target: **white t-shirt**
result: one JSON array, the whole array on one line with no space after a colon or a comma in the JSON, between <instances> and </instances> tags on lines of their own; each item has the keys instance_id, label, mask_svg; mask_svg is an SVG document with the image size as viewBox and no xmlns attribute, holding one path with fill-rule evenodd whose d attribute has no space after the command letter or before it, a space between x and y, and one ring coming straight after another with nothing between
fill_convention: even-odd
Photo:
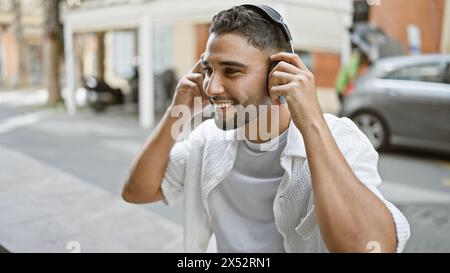
<instances>
[{"instance_id":1,"label":"white t-shirt","mask_svg":"<svg viewBox=\"0 0 450 273\"><path fill-rule=\"evenodd\" d=\"M260 144L250 142L246 140L240 141L235 163L232 169L223 181L212 190L208 202L211 209L212 224L216 239L218 252L285 252L282 237L276 228L273 207L274 200L284 171L280 164L280 158L286 144L287 130L278 137L268 142Z\"/></svg>"}]
</instances>

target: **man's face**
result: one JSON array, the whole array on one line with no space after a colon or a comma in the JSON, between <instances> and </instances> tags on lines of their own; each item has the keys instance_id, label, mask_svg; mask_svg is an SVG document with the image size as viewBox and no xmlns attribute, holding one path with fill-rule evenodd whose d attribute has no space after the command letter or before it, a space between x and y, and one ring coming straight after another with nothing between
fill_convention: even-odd
<instances>
[{"instance_id":1,"label":"man's face","mask_svg":"<svg viewBox=\"0 0 450 273\"><path fill-rule=\"evenodd\" d=\"M245 37L235 33L227 33L218 35L213 33L209 38L202 64L205 74L205 79L203 85L204 90L209 97L214 106L215 117L214 118L217 126L224 130L236 129L248 123L258 117L255 111L248 111L248 109L255 109L262 105L270 105L271 101L267 93L268 53L250 45Z\"/></svg>"}]
</instances>

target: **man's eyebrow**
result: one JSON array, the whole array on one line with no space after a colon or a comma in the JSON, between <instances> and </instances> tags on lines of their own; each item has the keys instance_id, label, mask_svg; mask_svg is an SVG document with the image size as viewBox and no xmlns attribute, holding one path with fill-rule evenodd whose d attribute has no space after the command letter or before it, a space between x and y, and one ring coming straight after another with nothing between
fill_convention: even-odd
<instances>
[{"instance_id":1,"label":"man's eyebrow","mask_svg":"<svg viewBox=\"0 0 450 273\"><path fill-rule=\"evenodd\" d=\"M218 65L227 66L233 66L241 68L245 68L248 66L244 64L239 62L233 61L222 61L218 63L220 64ZM209 66L209 65L208 61L204 60L201 61L203 62L201 62L203 66Z\"/></svg>"},{"instance_id":2,"label":"man's eyebrow","mask_svg":"<svg viewBox=\"0 0 450 273\"><path fill-rule=\"evenodd\" d=\"M234 61L223 61L218 63L221 65L226 66L235 66L241 68L246 68L247 66L247 65Z\"/></svg>"}]
</instances>

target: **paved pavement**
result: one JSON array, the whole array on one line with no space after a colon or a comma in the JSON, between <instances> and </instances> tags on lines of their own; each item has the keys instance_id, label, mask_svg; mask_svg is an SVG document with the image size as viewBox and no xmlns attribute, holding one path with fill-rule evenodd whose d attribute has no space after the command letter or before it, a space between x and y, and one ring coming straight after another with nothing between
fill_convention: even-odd
<instances>
[{"instance_id":1,"label":"paved pavement","mask_svg":"<svg viewBox=\"0 0 450 273\"><path fill-rule=\"evenodd\" d=\"M121 113L122 118L117 118L113 112L105 116L97 116L88 110L83 111L75 118L68 117L64 111L37 106L44 101L41 90L32 93L14 92L0 95L0 185L0 252L99 252L182 252L182 226L166 215L162 217L160 211L168 210L163 204L140 206L125 203L119 195L130 164L149 131L139 129L134 115ZM182 215L172 216L181 222Z\"/></svg>"},{"instance_id":2,"label":"paved pavement","mask_svg":"<svg viewBox=\"0 0 450 273\"><path fill-rule=\"evenodd\" d=\"M182 231L180 226L142 207L126 204L116 195L112 194L77 177L36 159L0 145L0 160L3 170L0 182L0 207L2 211L0 219L0 243L11 252L69 252L71 244L78 244L83 252L170 252L182 250Z\"/></svg>"}]
</instances>

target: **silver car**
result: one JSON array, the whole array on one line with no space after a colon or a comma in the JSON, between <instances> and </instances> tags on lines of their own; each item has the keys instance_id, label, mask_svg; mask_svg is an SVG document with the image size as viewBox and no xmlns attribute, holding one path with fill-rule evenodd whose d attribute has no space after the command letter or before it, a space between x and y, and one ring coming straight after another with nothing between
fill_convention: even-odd
<instances>
[{"instance_id":1,"label":"silver car","mask_svg":"<svg viewBox=\"0 0 450 273\"><path fill-rule=\"evenodd\" d=\"M450 54L441 55L421 55L396 57L381 59L369 68L367 72L356 81L353 89L344 99L340 115L350 117L366 135L376 149L380 151L391 145L407 146L434 150L444 152L450 152Z\"/></svg>"}]
</instances>

